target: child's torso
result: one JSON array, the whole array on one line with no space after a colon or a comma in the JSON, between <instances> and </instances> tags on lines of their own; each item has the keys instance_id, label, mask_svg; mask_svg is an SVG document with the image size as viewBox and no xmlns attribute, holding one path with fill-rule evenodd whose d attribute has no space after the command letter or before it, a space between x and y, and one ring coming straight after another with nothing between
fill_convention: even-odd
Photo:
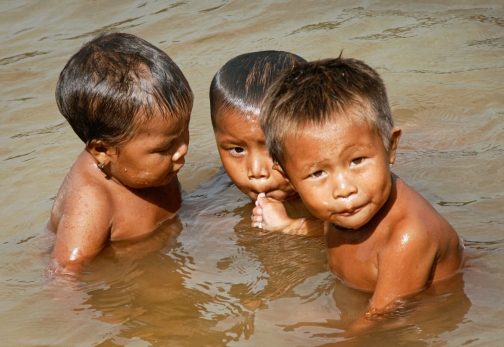
<instances>
[{"instance_id":1,"label":"child's torso","mask_svg":"<svg viewBox=\"0 0 504 347\"><path fill-rule=\"evenodd\" d=\"M120 185L106 178L104 174L96 167L90 164L83 153L71 168L57 194L48 225L49 230L56 232L61 219L64 215L66 206L72 203L71 199L76 199L71 193L73 188L77 186L95 185L103 192L101 196L111 206L109 239L113 241L134 238L148 233L154 229L157 225L171 216L180 208L182 199L179 182L176 176L167 186L132 190Z\"/></svg>"},{"instance_id":2,"label":"child's torso","mask_svg":"<svg viewBox=\"0 0 504 347\"><path fill-rule=\"evenodd\" d=\"M170 217L180 208L182 199L179 184L176 176L167 186L154 189L144 189L135 192L127 191L121 198L118 194L114 200L114 212L110 235L110 240L121 240L136 237L147 233L151 231L163 221Z\"/></svg>"},{"instance_id":3,"label":"child's torso","mask_svg":"<svg viewBox=\"0 0 504 347\"><path fill-rule=\"evenodd\" d=\"M431 280L437 280L449 276L459 269L461 261L461 251L463 247L455 231L447 221L422 197L397 177L398 186L396 199L392 208L383 216L372 220L359 230L336 230L331 224L326 222L326 236L328 265L332 273L351 286L367 291L373 291L376 285L379 273L379 266L380 256L390 245L392 234L414 226L427 234L437 250L437 255L432 266L432 273Z\"/></svg>"}]
</instances>

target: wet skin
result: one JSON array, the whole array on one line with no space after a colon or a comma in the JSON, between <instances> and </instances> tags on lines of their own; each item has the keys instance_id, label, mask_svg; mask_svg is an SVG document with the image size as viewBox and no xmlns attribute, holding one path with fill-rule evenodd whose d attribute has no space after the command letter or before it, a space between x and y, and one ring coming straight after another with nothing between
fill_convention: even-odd
<instances>
[{"instance_id":1,"label":"wet skin","mask_svg":"<svg viewBox=\"0 0 504 347\"><path fill-rule=\"evenodd\" d=\"M357 229L366 224L380 209L388 198L390 193L392 181L389 166L395 159L395 149L387 153L380 136L367 125L360 125L342 120L327 124L323 128L313 127L306 127L299 136L292 135L287 138L284 165L290 181L301 196L306 207L317 217L345 228ZM399 132L395 135L398 141Z\"/></svg>"},{"instance_id":2,"label":"wet skin","mask_svg":"<svg viewBox=\"0 0 504 347\"><path fill-rule=\"evenodd\" d=\"M258 123L257 115L251 114L244 114L237 111L228 111L218 116L215 134L218 150L224 167L234 184L255 202L259 193L265 193L267 197L273 198L280 201L296 198L297 195L290 185L279 172L273 169L273 162L267 151L264 135Z\"/></svg>"},{"instance_id":3,"label":"wet skin","mask_svg":"<svg viewBox=\"0 0 504 347\"><path fill-rule=\"evenodd\" d=\"M390 172L401 131L395 127L390 133L390 151L386 149L379 134L369 125L335 117L322 126L307 126L297 135L288 135L284 148L285 153L284 166L286 175L308 209L314 216L326 221L325 229L328 261L331 271L351 286L374 293L370 301L370 312L380 312L388 309L400 299L414 294L426 288L432 281L447 277L460 268L462 251L457 234L449 224L425 199ZM342 227L338 230L332 224Z\"/></svg>"},{"instance_id":4,"label":"wet skin","mask_svg":"<svg viewBox=\"0 0 504 347\"><path fill-rule=\"evenodd\" d=\"M52 257L51 270L56 273L75 274L80 272L83 265L91 260L101 250L108 240L117 240L132 239L147 234L164 220L174 214L181 205L181 197L177 174L184 164L184 157L187 153L189 137L188 128L189 116L184 119L164 119L161 115L138 126L134 136L118 149L95 141L88 144L85 150L81 153L65 178L55 199L48 228L57 234ZM101 171L96 165L100 163L105 164Z\"/></svg>"},{"instance_id":5,"label":"wet skin","mask_svg":"<svg viewBox=\"0 0 504 347\"><path fill-rule=\"evenodd\" d=\"M140 188L161 187L166 185L174 178L185 162L184 157L187 153L189 140L188 120L175 121L171 120L164 120L159 116L154 119L140 126L135 136L119 149L109 149L106 156L103 160L105 167L104 171L115 183L131 188Z\"/></svg>"}]
</instances>

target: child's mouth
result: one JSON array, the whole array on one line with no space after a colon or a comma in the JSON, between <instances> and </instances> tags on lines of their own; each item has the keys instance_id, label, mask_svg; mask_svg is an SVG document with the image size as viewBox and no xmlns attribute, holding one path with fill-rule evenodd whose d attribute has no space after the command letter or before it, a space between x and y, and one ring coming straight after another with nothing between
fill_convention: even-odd
<instances>
[{"instance_id":1,"label":"child's mouth","mask_svg":"<svg viewBox=\"0 0 504 347\"><path fill-rule=\"evenodd\" d=\"M353 215L358 212L359 212L361 208L360 207L356 207L358 208L347 209L340 212L337 214L344 216L349 216Z\"/></svg>"},{"instance_id":2,"label":"child's mouth","mask_svg":"<svg viewBox=\"0 0 504 347\"><path fill-rule=\"evenodd\" d=\"M171 179L175 177L178 173L180 170L181 169L177 169L177 170L170 172L166 175L166 178L170 178Z\"/></svg>"}]
</instances>

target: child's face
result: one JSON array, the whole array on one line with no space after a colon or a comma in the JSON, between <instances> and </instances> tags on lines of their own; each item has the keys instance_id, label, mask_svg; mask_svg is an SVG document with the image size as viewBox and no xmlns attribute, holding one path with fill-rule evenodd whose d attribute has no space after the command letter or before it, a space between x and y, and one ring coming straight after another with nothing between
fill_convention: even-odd
<instances>
[{"instance_id":1,"label":"child's face","mask_svg":"<svg viewBox=\"0 0 504 347\"><path fill-rule=\"evenodd\" d=\"M139 126L136 130L136 134L122 146L118 152L112 149L109 155L110 161L110 177L118 183L131 188L160 187L166 185L174 178L185 163L184 157L188 149L189 135L188 128L189 118L181 120L173 119L165 119L161 116L156 116L151 120Z\"/></svg>"},{"instance_id":2,"label":"child's face","mask_svg":"<svg viewBox=\"0 0 504 347\"><path fill-rule=\"evenodd\" d=\"M255 201L258 194L264 192L269 197L279 200L286 200L297 195L291 186L278 171L272 169L273 163L266 148L264 135L258 123L257 116L253 115L247 116L235 111L230 111L222 114L218 117L215 133L219 153L224 167L234 184L244 193Z\"/></svg>"},{"instance_id":3,"label":"child's face","mask_svg":"<svg viewBox=\"0 0 504 347\"><path fill-rule=\"evenodd\" d=\"M284 168L292 184L296 189L307 208L314 216L346 228L356 229L366 224L380 209L388 199L391 189L391 180L390 165L395 159L395 151L401 132L398 128L394 128L391 133L391 149L387 152L381 138L377 132L367 124L361 124L343 119L331 121L323 126L308 126L298 135L291 135L287 137L284 152L285 161Z\"/></svg>"}]
</instances>

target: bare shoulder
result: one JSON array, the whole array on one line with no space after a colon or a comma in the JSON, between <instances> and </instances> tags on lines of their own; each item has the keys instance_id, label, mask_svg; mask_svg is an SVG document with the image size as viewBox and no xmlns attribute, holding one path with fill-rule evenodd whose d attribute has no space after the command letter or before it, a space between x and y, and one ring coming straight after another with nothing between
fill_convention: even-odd
<instances>
[{"instance_id":1,"label":"bare shoulder","mask_svg":"<svg viewBox=\"0 0 504 347\"><path fill-rule=\"evenodd\" d=\"M433 257L436 268L434 279L445 277L457 270L460 266L462 248L460 243L460 239L454 229L449 223L428 201L412 188L399 178L396 178L397 196L397 202L401 207L401 217L396 224L391 229L391 244L395 245L400 248L406 248L413 252L418 252L419 256Z\"/></svg>"},{"instance_id":2,"label":"bare shoulder","mask_svg":"<svg viewBox=\"0 0 504 347\"><path fill-rule=\"evenodd\" d=\"M52 272L59 274L76 274L80 272L83 265L89 262L103 247L109 238L112 221L111 216L113 207L110 194L94 173L92 163L83 163L81 155L79 156L62 183L53 206L49 227L56 235L50 268Z\"/></svg>"},{"instance_id":3,"label":"bare shoulder","mask_svg":"<svg viewBox=\"0 0 504 347\"><path fill-rule=\"evenodd\" d=\"M64 179L55 198L51 213L51 218L49 224L49 229L55 232L60 229L60 225L63 220L73 219L78 218L87 220L87 216L92 216L99 224L105 216L110 216L112 205L110 193L106 187L97 176L99 175L98 169L85 160L85 155L81 154L77 159ZM97 170L97 172L92 171Z\"/></svg>"}]
</instances>

